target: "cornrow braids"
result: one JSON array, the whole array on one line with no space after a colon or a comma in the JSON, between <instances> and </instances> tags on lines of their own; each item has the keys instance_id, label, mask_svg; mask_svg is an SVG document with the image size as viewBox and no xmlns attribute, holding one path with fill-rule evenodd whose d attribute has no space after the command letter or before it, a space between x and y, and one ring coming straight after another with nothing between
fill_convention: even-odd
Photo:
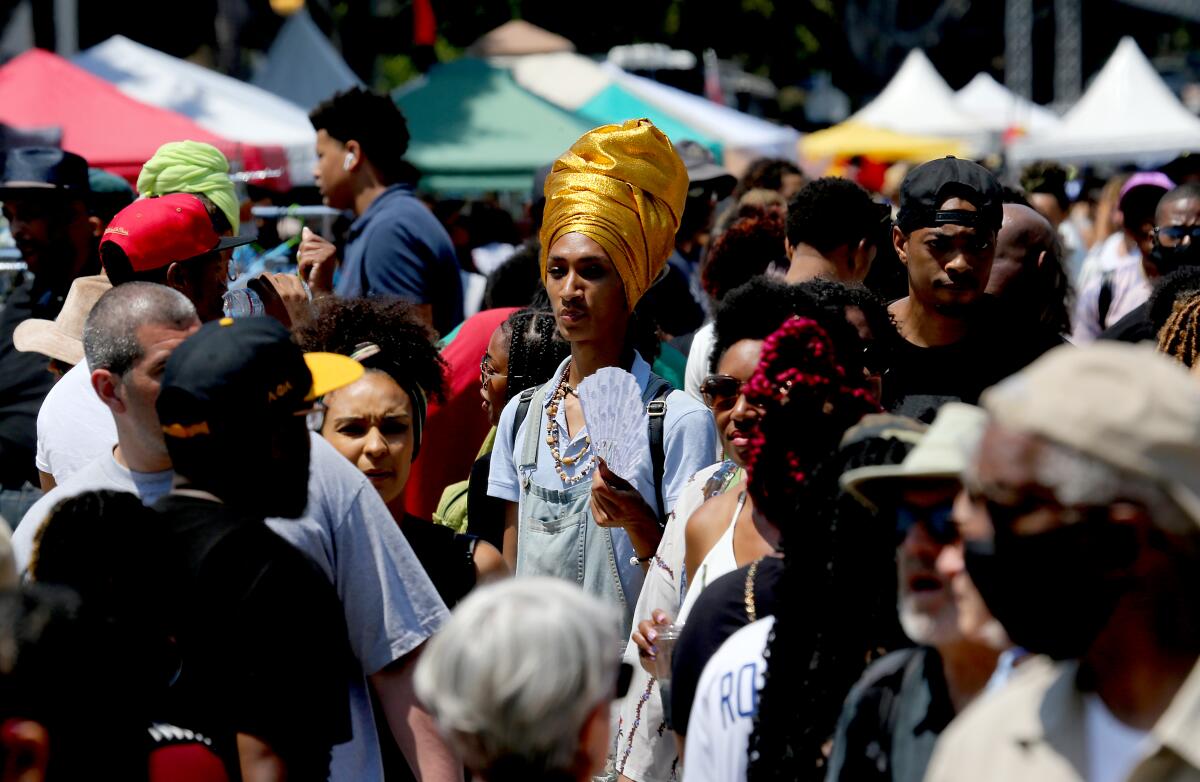
<instances>
[{"instance_id":1,"label":"cornrow braids","mask_svg":"<svg viewBox=\"0 0 1200 782\"><path fill-rule=\"evenodd\" d=\"M823 779L823 745L832 734L845 693L862 670L877 637L878 590L869 589L879 578L861 582L868 563L856 560L853 538L863 543L863 530L841 520L837 482L842 467L837 447L845 431L865 414L881 410L858 372L849 372L838 357L838 345L815 320L800 317L790 319L764 342L760 363L747 385L747 400L765 409L747 459L748 489L758 509L784 532L785 572L779 588L786 594L829 594L829 601L789 601L791 609L778 614L764 651L767 667L749 747L748 780ZM864 546L858 552L892 553L886 546ZM877 572L882 558L875 556L868 564Z\"/></svg>"},{"instance_id":2,"label":"cornrow braids","mask_svg":"<svg viewBox=\"0 0 1200 782\"><path fill-rule=\"evenodd\" d=\"M559 365L570 353L570 347L558 334L553 313L528 309L516 312L507 319L503 325L505 332L511 335L509 340L507 401L526 389L539 386L548 381Z\"/></svg>"},{"instance_id":3,"label":"cornrow braids","mask_svg":"<svg viewBox=\"0 0 1200 782\"><path fill-rule=\"evenodd\" d=\"M1179 303L1159 333L1158 344L1159 351L1174 358L1188 368L1195 366L1200 355L1200 294Z\"/></svg>"}]
</instances>

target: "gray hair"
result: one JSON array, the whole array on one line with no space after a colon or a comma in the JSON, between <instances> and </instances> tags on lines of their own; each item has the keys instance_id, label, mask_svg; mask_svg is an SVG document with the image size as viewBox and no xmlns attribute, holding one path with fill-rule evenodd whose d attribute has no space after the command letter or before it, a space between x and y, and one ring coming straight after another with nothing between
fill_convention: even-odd
<instances>
[{"instance_id":1,"label":"gray hair","mask_svg":"<svg viewBox=\"0 0 1200 782\"><path fill-rule=\"evenodd\" d=\"M82 337L86 360L89 370L105 369L119 375L124 374L142 357L143 351L137 336L138 328L149 324L164 325L184 329L197 318L196 310L187 297L172 288L150 282L128 282L114 287L102 295L89 314L85 322Z\"/></svg>"},{"instance_id":2,"label":"gray hair","mask_svg":"<svg viewBox=\"0 0 1200 782\"><path fill-rule=\"evenodd\" d=\"M532 778L573 769L579 755L579 739L587 717L597 706L613 697L620 654L619 623L615 611L571 583L551 578L534 577L508 580L477 589L458 605L448 624L430 642L420 658L415 673L416 693L469 767L487 777L491 768L519 769Z\"/></svg>"}]
</instances>

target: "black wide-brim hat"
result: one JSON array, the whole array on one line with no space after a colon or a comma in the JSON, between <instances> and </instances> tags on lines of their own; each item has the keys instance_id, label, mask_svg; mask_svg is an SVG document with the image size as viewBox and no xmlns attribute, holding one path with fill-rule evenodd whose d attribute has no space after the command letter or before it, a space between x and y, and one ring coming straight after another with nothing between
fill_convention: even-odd
<instances>
[{"instance_id":1,"label":"black wide-brim hat","mask_svg":"<svg viewBox=\"0 0 1200 782\"><path fill-rule=\"evenodd\" d=\"M26 193L34 191L60 192L86 199L91 192L87 162L79 155L53 147L17 147L7 150L4 155L3 171L0 175L0 201L16 193Z\"/></svg>"}]
</instances>

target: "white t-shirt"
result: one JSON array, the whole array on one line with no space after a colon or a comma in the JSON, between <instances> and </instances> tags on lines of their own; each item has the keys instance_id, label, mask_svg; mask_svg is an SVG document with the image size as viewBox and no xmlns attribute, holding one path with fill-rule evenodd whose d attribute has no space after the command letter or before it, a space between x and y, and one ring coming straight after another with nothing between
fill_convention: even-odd
<instances>
[{"instance_id":1,"label":"white t-shirt","mask_svg":"<svg viewBox=\"0 0 1200 782\"><path fill-rule=\"evenodd\" d=\"M1144 755L1144 748L1149 732L1127 726L1115 717L1097 695L1089 694L1084 698L1085 712L1085 742L1089 782L1125 782L1131 772Z\"/></svg>"},{"instance_id":2,"label":"white t-shirt","mask_svg":"<svg viewBox=\"0 0 1200 782\"><path fill-rule=\"evenodd\" d=\"M117 432L112 415L91 386L90 372L84 360L73 367L53 386L44 399L37 416L37 445L35 463L39 470L54 476L56 483L62 484L73 474L112 449L117 442Z\"/></svg>"},{"instance_id":3,"label":"white t-shirt","mask_svg":"<svg viewBox=\"0 0 1200 782\"><path fill-rule=\"evenodd\" d=\"M707 663L699 680L688 726L683 782L740 782L746 779L748 764L748 748L767 664L763 655L775 618L767 617L740 629L727 639Z\"/></svg>"},{"instance_id":4,"label":"white t-shirt","mask_svg":"<svg viewBox=\"0 0 1200 782\"><path fill-rule=\"evenodd\" d=\"M272 530L309 557L333 583L342 605L351 648L362 672L350 682L350 709L354 739L333 748L330 779L383 780L383 768L366 678L417 648L447 621L449 614L411 548L368 479L319 435L312 434L308 508L301 519L267 519ZM106 489L136 493L148 505L169 492L174 473L134 473L116 463L110 446L105 453L40 499L26 515L12 537L19 571L27 569L35 533L60 500L91 490Z\"/></svg>"}]
</instances>

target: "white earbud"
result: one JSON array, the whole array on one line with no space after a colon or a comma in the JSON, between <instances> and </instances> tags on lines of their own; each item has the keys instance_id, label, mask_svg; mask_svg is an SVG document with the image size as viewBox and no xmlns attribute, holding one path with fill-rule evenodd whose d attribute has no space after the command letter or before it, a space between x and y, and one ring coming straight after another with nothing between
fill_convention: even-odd
<instances>
[{"instance_id":1,"label":"white earbud","mask_svg":"<svg viewBox=\"0 0 1200 782\"><path fill-rule=\"evenodd\" d=\"M356 159L354 153L348 152L345 157L343 163L343 169L348 172Z\"/></svg>"}]
</instances>

